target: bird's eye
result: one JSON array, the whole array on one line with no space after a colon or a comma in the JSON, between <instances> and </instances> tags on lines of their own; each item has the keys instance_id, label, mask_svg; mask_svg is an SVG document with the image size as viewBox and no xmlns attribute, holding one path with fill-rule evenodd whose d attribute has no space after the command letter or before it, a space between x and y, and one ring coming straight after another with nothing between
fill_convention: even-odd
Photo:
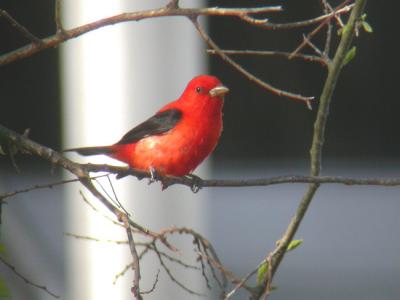
<instances>
[{"instance_id":1,"label":"bird's eye","mask_svg":"<svg viewBox=\"0 0 400 300\"><path fill-rule=\"evenodd\" d=\"M196 92L200 94L201 93L203 92L203 88L201 87L196 87Z\"/></svg>"}]
</instances>

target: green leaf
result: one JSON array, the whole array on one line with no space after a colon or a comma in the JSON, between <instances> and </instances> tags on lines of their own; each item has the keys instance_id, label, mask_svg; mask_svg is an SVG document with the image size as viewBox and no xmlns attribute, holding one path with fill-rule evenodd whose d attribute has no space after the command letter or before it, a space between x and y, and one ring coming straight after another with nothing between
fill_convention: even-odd
<instances>
[{"instance_id":1,"label":"green leaf","mask_svg":"<svg viewBox=\"0 0 400 300\"><path fill-rule=\"evenodd\" d=\"M354 60L354 58L356 54L356 46L353 46L347 53L344 59L342 67L343 66L344 66L348 64L353 58Z\"/></svg>"},{"instance_id":2,"label":"green leaf","mask_svg":"<svg viewBox=\"0 0 400 300\"><path fill-rule=\"evenodd\" d=\"M6 154L1 145L0 146L0 155L6 155Z\"/></svg>"},{"instance_id":3,"label":"green leaf","mask_svg":"<svg viewBox=\"0 0 400 300\"><path fill-rule=\"evenodd\" d=\"M262 263L262 264L259 268L257 274L257 285L261 285L265 279L266 278L266 274L268 270L268 261L266 261Z\"/></svg>"},{"instance_id":4,"label":"green leaf","mask_svg":"<svg viewBox=\"0 0 400 300\"><path fill-rule=\"evenodd\" d=\"M1 277L0 280L0 299L11 299L11 295L9 290L5 282Z\"/></svg>"},{"instance_id":5,"label":"green leaf","mask_svg":"<svg viewBox=\"0 0 400 300\"><path fill-rule=\"evenodd\" d=\"M287 248L287 252L291 251L295 249L303 243L303 239L298 239L296 240L292 240L289 244Z\"/></svg>"},{"instance_id":6,"label":"green leaf","mask_svg":"<svg viewBox=\"0 0 400 300\"><path fill-rule=\"evenodd\" d=\"M372 27L366 20L367 16L368 15L364 13L361 17L361 26L363 27L364 31L368 33L372 33L373 31Z\"/></svg>"},{"instance_id":7,"label":"green leaf","mask_svg":"<svg viewBox=\"0 0 400 300\"><path fill-rule=\"evenodd\" d=\"M369 23L365 21L361 21L363 22L361 23L363 28L365 32L369 33L373 33L373 29Z\"/></svg>"}]
</instances>

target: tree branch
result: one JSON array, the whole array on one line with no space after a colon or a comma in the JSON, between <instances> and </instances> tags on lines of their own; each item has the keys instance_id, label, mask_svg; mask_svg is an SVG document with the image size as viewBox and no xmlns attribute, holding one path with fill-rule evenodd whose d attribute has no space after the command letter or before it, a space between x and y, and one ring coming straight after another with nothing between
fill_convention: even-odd
<instances>
[{"instance_id":1,"label":"tree branch","mask_svg":"<svg viewBox=\"0 0 400 300\"><path fill-rule=\"evenodd\" d=\"M311 62L315 62L319 63L324 66L325 66L327 65L327 61L321 57L320 56L303 54L298 54L292 55L292 53L290 52L278 51L256 50L226 50L220 49L220 52L227 55L242 55L265 56L278 56L283 57L288 59L295 58L301 59L305 61ZM213 55L218 54L216 50L212 49L207 49L206 52Z\"/></svg>"},{"instance_id":2,"label":"tree branch","mask_svg":"<svg viewBox=\"0 0 400 300\"><path fill-rule=\"evenodd\" d=\"M42 40L34 35L28 29L22 25L11 16L7 11L0 9L0 17L2 17L6 20L15 28L26 38L31 41L35 45L40 47L42 44Z\"/></svg>"},{"instance_id":3,"label":"tree branch","mask_svg":"<svg viewBox=\"0 0 400 300\"><path fill-rule=\"evenodd\" d=\"M322 159L322 151L324 143L324 139L327 120L329 113L329 109L335 87L342 68L345 57L349 49L353 39L357 24L360 19L366 4L366 0L357 0L346 26L347 29L342 31L342 36L332 63L328 68L328 75L321 95L320 102L314 127L314 131L312 144L310 152L311 160L311 175L316 176L320 175ZM271 270L271 277L273 277L283 258L286 252L287 247L294 236L319 186L319 183L312 183L304 195L297 209L295 214L282 238L281 238L277 247L271 254L272 257L270 266ZM260 298L265 289L265 287L273 278L267 278L260 290L256 298Z\"/></svg>"},{"instance_id":4,"label":"tree branch","mask_svg":"<svg viewBox=\"0 0 400 300\"><path fill-rule=\"evenodd\" d=\"M329 13L327 13L318 17L302 21L293 22L289 23L284 23L280 24L276 23L270 23L272 22L260 24L255 23L253 24L262 28L275 30L284 29L292 29L301 27L305 27L317 24L331 18L336 16L342 14L349 12L354 6L354 4L346 5L347 2L342 4L333 11Z\"/></svg>"},{"instance_id":5,"label":"tree branch","mask_svg":"<svg viewBox=\"0 0 400 300\"><path fill-rule=\"evenodd\" d=\"M21 279L27 284L42 290L53 297L59 299L60 297L51 291L45 286L44 285L40 285L32 281L26 277L20 272L16 269L17 268L7 261L0 255L0 262L9 268L15 275Z\"/></svg>"},{"instance_id":6,"label":"tree branch","mask_svg":"<svg viewBox=\"0 0 400 300\"><path fill-rule=\"evenodd\" d=\"M254 82L260 86L274 94L305 103L310 110L311 108L310 101L314 99L314 97L308 97L297 94L291 93L277 88L263 81L245 69L240 65L224 53L222 51L218 46L207 34L203 29L198 22L197 18L190 18L193 24L205 42L225 61L250 80Z\"/></svg>"},{"instance_id":7,"label":"tree branch","mask_svg":"<svg viewBox=\"0 0 400 300\"><path fill-rule=\"evenodd\" d=\"M91 31L107 26L130 21L140 21L146 19L153 18L179 16L189 17L206 16L224 16L239 17L245 14L255 14L277 12L282 10L281 6L268 6L257 8L220 8L216 7L206 8L193 8L165 7L161 8L121 14L105 18L68 30L62 29L59 14L60 5L58 2L56 9L56 18L57 32L53 35L43 39L38 43L30 44L0 56L0 66L8 64L20 59L28 57L46 49L57 47L62 43L66 41L80 36ZM6 11L0 10L3 16Z\"/></svg>"}]
</instances>

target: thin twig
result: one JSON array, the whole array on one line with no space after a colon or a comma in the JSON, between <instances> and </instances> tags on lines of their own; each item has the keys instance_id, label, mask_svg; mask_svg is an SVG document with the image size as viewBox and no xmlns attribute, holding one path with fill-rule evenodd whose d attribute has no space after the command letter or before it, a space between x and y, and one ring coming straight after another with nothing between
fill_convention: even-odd
<instances>
[{"instance_id":1,"label":"thin twig","mask_svg":"<svg viewBox=\"0 0 400 300\"><path fill-rule=\"evenodd\" d=\"M80 189L79 194L81 195L82 199L94 212L98 213L107 220L113 224L117 226L123 227L123 225L117 221L113 219L108 215L99 211L99 209L90 202L88 198L84 195L84 194Z\"/></svg>"},{"instance_id":2,"label":"thin twig","mask_svg":"<svg viewBox=\"0 0 400 300\"><path fill-rule=\"evenodd\" d=\"M292 53L290 57L291 58L295 56L297 54L307 45L307 41L311 40L311 38L315 35L327 24L329 24L330 20L334 17L336 16L337 12L338 11L349 2L352 0L346 0L340 4L335 8L333 13L328 17L323 20L315 29L308 34L307 33L306 39L303 39L303 41Z\"/></svg>"},{"instance_id":3,"label":"thin twig","mask_svg":"<svg viewBox=\"0 0 400 300\"><path fill-rule=\"evenodd\" d=\"M264 56L278 56L283 57L289 59L292 53L288 52L280 51L255 50L222 50L221 48L220 52L229 55L241 55ZM295 55L294 54L293 58L298 58L304 60L304 61L313 62L319 63L325 66L327 65L326 61L322 58L320 56L303 54L300 53ZM212 49L207 49L206 52L210 54L217 54L216 50Z\"/></svg>"},{"instance_id":4,"label":"thin twig","mask_svg":"<svg viewBox=\"0 0 400 300\"><path fill-rule=\"evenodd\" d=\"M70 237L72 237L79 240L84 240L88 241L101 242L112 243L118 245L124 245L128 244L128 241L126 240L119 240L101 239L93 237L80 235L68 232L64 232L64 235ZM138 246L144 245L144 243L136 243L137 247Z\"/></svg>"},{"instance_id":5,"label":"thin twig","mask_svg":"<svg viewBox=\"0 0 400 300\"><path fill-rule=\"evenodd\" d=\"M344 27L344 24L340 17L340 13L339 15L338 12L334 10L330 4L329 4L327 0L322 0L324 5L329 13L334 13L334 17L336 20L339 27L342 28Z\"/></svg>"},{"instance_id":6,"label":"thin twig","mask_svg":"<svg viewBox=\"0 0 400 300\"><path fill-rule=\"evenodd\" d=\"M42 40L30 32L27 28L22 25L17 21L6 11L2 9L0 9L0 17L2 17L6 20L15 28L26 38L32 42L34 44L39 47L43 44Z\"/></svg>"},{"instance_id":7,"label":"thin twig","mask_svg":"<svg viewBox=\"0 0 400 300\"><path fill-rule=\"evenodd\" d=\"M218 270L219 270L220 273L225 275L229 280L231 282L234 284L239 284L247 290L251 292L253 291L251 287L246 285L244 281L236 276L235 274L227 269L218 261L212 257L201 252L198 252L198 255L202 257L208 261L208 263ZM222 298L226 298L226 294L225 292Z\"/></svg>"},{"instance_id":8,"label":"thin twig","mask_svg":"<svg viewBox=\"0 0 400 300\"><path fill-rule=\"evenodd\" d=\"M62 33L65 31L62 24L61 17L61 4L62 0L55 0L55 14L56 32L58 33Z\"/></svg>"},{"instance_id":9,"label":"thin twig","mask_svg":"<svg viewBox=\"0 0 400 300\"><path fill-rule=\"evenodd\" d=\"M132 263L132 267L134 271L134 275L132 291L134 295L137 300L141 300L142 298L140 288L140 280L141 276L140 269L140 263L138 254L136 248L135 241L134 241L128 216L124 213L120 215L120 219L123 223L126 229L127 236L128 238L128 242L133 261Z\"/></svg>"},{"instance_id":10,"label":"thin twig","mask_svg":"<svg viewBox=\"0 0 400 300\"><path fill-rule=\"evenodd\" d=\"M330 59L323 55L325 54L310 40L309 40L307 36L303 35L303 39L306 44L317 54L325 60L327 66L330 62Z\"/></svg>"},{"instance_id":11,"label":"thin twig","mask_svg":"<svg viewBox=\"0 0 400 300\"><path fill-rule=\"evenodd\" d=\"M225 295L224 300L226 300L232 297L238 290L244 286L245 286L246 281L248 281L251 277L257 273L258 269L258 268L250 272L238 282L235 286L230 292Z\"/></svg>"},{"instance_id":12,"label":"thin twig","mask_svg":"<svg viewBox=\"0 0 400 300\"><path fill-rule=\"evenodd\" d=\"M139 21L150 18L169 17L182 17L205 16L222 16L239 17L245 14L255 14L277 12L282 10L281 6L264 6L266 7L252 8L221 8L217 7L203 8L184 8L164 7L160 8L120 14L102 19L73 28L74 29L59 31L53 35L43 39L40 45L36 44L30 44L0 56L0 66L5 65L24 58L28 57L46 49L57 47L62 43L66 41L80 36L91 31L107 26L113 25L124 22L135 21Z\"/></svg>"},{"instance_id":13,"label":"thin twig","mask_svg":"<svg viewBox=\"0 0 400 300\"><path fill-rule=\"evenodd\" d=\"M327 25L326 35L324 48L323 53L323 54L325 57L329 57L329 52L331 47L332 35L333 26L331 20ZM333 12L333 10L329 3L328 4L327 0L321 0L322 4L324 8L324 12L327 13Z\"/></svg>"},{"instance_id":14,"label":"thin twig","mask_svg":"<svg viewBox=\"0 0 400 300\"><path fill-rule=\"evenodd\" d=\"M67 180L63 180L45 184L34 185L29 187L17 190L0 195L0 201L4 201L7 198L13 197L19 194L24 193L30 192L34 190L52 188L56 186L70 183L79 181L79 179L71 179Z\"/></svg>"},{"instance_id":15,"label":"thin twig","mask_svg":"<svg viewBox=\"0 0 400 300\"><path fill-rule=\"evenodd\" d=\"M15 275L21 279L27 284L44 291L48 294L55 298L59 298L61 297L52 292L45 286L37 284L30 280L17 270L16 267L11 264L7 261L1 256L0 257L0 262L1 262L11 270Z\"/></svg>"},{"instance_id":16,"label":"thin twig","mask_svg":"<svg viewBox=\"0 0 400 300\"><path fill-rule=\"evenodd\" d=\"M214 248L211 243L200 234L192 229L185 227L173 227L169 228L164 228L160 234L164 236L167 234L187 234L193 236L193 238L200 240L203 247L205 251L206 256L211 258L217 263L221 266L223 266L222 265L218 256ZM222 283L220 283L218 279L217 279L212 267L210 266L214 277L220 286L223 294L225 294L225 290L227 286L228 282L226 274L223 272L221 272L222 279Z\"/></svg>"},{"instance_id":17,"label":"thin twig","mask_svg":"<svg viewBox=\"0 0 400 300\"><path fill-rule=\"evenodd\" d=\"M173 275L171 271L165 263L160 253L157 249L156 245L154 243L153 247L157 250L155 252L158 258L161 265L171 280L173 282L179 286L184 290L190 294L200 296L204 296L206 295L197 292L189 288L182 283Z\"/></svg>"},{"instance_id":18,"label":"thin twig","mask_svg":"<svg viewBox=\"0 0 400 300\"><path fill-rule=\"evenodd\" d=\"M277 30L286 29L291 29L310 26L311 25L317 24L331 18L336 16L342 14L349 12L354 6L354 4L345 5L348 1L341 6L341 7L332 12L310 19L307 20L288 23L284 23L280 24L268 22L263 24L261 23L259 24L255 23L252 25L257 25L260 27L267 29Z\"/></svg>"},{"instance_id":19,"label":"thin twig","mask_svg":"<svg viewBox=\"0 0 400 300\"><path fill-rule=\"evenodd\" d=\"M113 280L113 284L117 284L115 283L117 282L119 278L123 277L133 266L133 263L129 263L131 264L127 264L123 269L124 270L122 270L115 275Z\"/></svg>"},{"instance_id":20,"label":"thin twig","mask_svg":"<svg viewBox=\"0 0 400 300\"><path fill-rule=\"evenodd\" d=\"M202 275L205 280L207 288L211 290L211 286L208 277L206 273L206 268L204 263L203 258L200 254L198 257L198 259L200 262ZM195 238L194 239L194 243L197 247L198 252L201 253L202 253L201 245L199 239Z\"/></svg>"},{"instance_id":21,"label":"thin twig","mask_svg":"<svg viewBox=\"0 0 400 300\"><path fill-rule=\"evenodd\" d=\"M297 94L294 94L277 88L263 81L245 69L240 65L225 54L224 54L218 46L203 29L198 22L197 18L190 18L193 24L205 42L225 61L246 77L251 81L256 83L267 90L276 95L286 97L290 99L300 101L308 105L306 106L311 109L310 102L315 97L308 97Z\"/></svg>"},{"instance_id":22,"label":"thin twig","mask_svg":"<svg viewBox=\"0 0 400 300\"><path fill-rule=\"evenodd\" d=\"M317 117L314 126L314 131L312 144L310 152L311 160L311 170L310 172L312 176L318 176L321 170L322 156L322 150L324 143L324 139L327 120L329 113L329 109L335 87L342 68L345 57L353 39L355 27L363 12L366 4L366 0L356 0L356 2L347 24L349 30L344 31L333 60L328 70L328 75L321 95L319 108L317 113ZM310 184L301 201L282 238L280 239L279 244L270 255L271 259L271 277L273 277L283 258L286 252L287 247L295 235L306 212L319 186L318 182ZM263 288L258 295L254 298L262 297ZM267 278L264 287L273 278Z\"/></svg>"},{"instance_id":23,"label":"thin twig","mask_svg":"<svg viewBox=\"0 0 400 300\"><path fill-rule=\"evenodd\" d=\"M155 289L158 282L159 278L160 269L159 269L156 275L155 281L154 282L152 288L146 291L142 291L141 293L142 295L147 294L148 294L152 293Z\"/></svg>"}]
</instances>

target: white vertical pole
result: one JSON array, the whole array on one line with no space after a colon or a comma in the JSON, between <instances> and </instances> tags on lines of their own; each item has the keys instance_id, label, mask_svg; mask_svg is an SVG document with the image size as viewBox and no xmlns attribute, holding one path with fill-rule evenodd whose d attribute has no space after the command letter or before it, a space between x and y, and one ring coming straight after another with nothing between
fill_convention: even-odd
<instances>
[{"instance_id":1,"label":"white vertical pole","mask_svg":"<svg viewBox=\"0 0 400 300\"><path fill-rule=\"evenodd\" d=\"M110 144L116 141L127 131L152 114L161 106L179 96L186 84L192 77L205 71L205 61L200 41L190 23L182 18L165 18L115 25L98 30L66 43L62 50L64 146L70 147ZM115 285L111 284L114 277L131 259L127 247L114 244L87 242L66 238L66 264L67 274L66 299L132 299L130 288L133 273L129 272ZM164 192L160 191L159 185L150 186L133 178L126 178L117 182L113 181L119 199L132 214L135 221L154 230L174 225L186 225L202 230L202 198L206 193L194 195L184 187L174 187ZM98 238L118 240L125 237L123 230L115 226L86 206L79 195L79 186L70 186L66 191L66 231ZM64 27L69 28L121 12L163 6L167 1L149 1L69 0L63 2ZM162 274L156 290L150 298L162 296L173 299L185 299L188 295L181 292L177 286L163 283L170 280ZM154 258L142 262L142 289L150 289L159 265ZM190 282L190 275L176 273L191 288L198 291L201 284ZM92 162L117 163L102 156L84 160ZM185 1L185 5L200 5L200 1ZM89 197L96 206L102 206L96 200ZM77 156L71 156L72 159L84 161ZM179 290L177 294L170 291Z\"/></svg>"}]
</instances>

